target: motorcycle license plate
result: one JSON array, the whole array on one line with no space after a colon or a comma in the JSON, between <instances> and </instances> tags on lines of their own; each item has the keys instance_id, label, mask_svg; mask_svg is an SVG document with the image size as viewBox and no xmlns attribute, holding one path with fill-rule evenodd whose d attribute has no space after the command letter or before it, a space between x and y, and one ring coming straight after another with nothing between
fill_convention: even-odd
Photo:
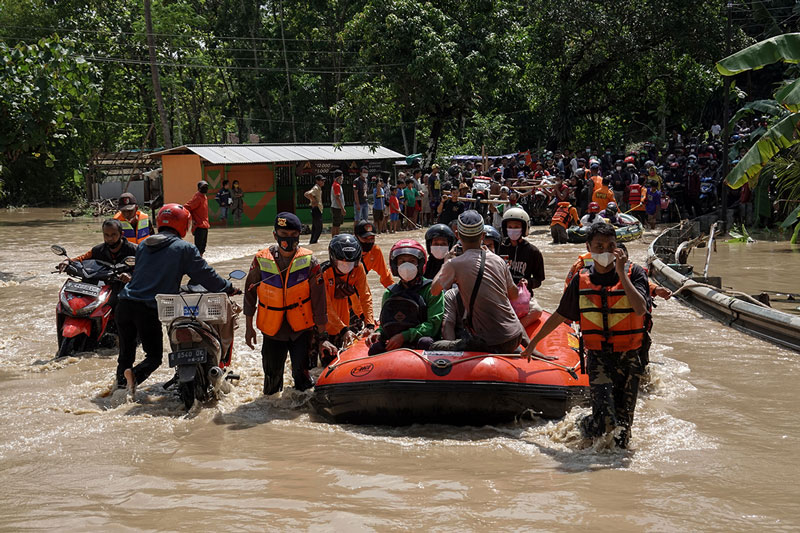
<instances>
[{"instance_id":1,"label":"motorcycle license plate","mask_svg":"<svg viewBox=\"0 0 800 533\"><path fill-rule=\"evenodd\" d=\"M180 365L204 363L207 361L207 354L205 349L201 348L182 350L174 352L168 354L169 367L174 367Z\"/></svg>"},{"instance_id":2,"label":"motorcycle license plate","mask_svg":"<svg viewBox=\"0 0 800 533\"><path fill-rule=\"evenodd\" d=\"M86 283L72 281L68 281L65 286L65 290L72 293L95 297L99 296L101 289L99 286Z\"/></svg>"}]
</instances>

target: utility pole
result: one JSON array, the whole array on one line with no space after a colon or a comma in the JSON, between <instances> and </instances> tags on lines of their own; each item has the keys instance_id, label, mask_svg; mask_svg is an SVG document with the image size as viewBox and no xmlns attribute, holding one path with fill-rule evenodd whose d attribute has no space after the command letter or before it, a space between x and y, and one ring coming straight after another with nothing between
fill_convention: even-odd
<instances>
[{"instance_id":1,"label":"utility pole","mask_svg":"<svg viewBox=\"0 0 800 533\"><path fill-rule=\"evenodd\" d=\"M721 185L721 198L719 212L719 218L723 221L726 232L727 230L727 215L728 193L727 177L730 170L729 152L730 130L729 122L730 118L730 93L732 81L732 76L724 76L724 82L723 135L722 171L723 179ZM727 7L727 25L726 48L726 57L731 54L732 29L732 13L733 3L728 0Z\"/></svg>"},{"instance_id":2,"label":"utility pole","mask_svg":"<svg viewBox=\"0 0 800 533\"><path fill-rule=\"evenodd\" d=\"M280 0L279 6L280 10L280 23L281 37L283 52L287 86L287 95L290 117L293 142L297 144L297 138L291 91L291 77L290 77L284 30L284 17L283 0Z\"/></svg>"},{"instance_id":3,"label":"utility pole","mask_svg":"<svg viewBox=\"0 0 800 533\"><path fill-rule=\"evenodd\" d=\"M162 132L165 149L172 148L171 137L162 95L160 80L158 64L157 66L151 15L151 0L144 0L144 11L146 27L146 35L149 52L149 57L154 95L162 127Z\"/></svg>"}]
</instances>

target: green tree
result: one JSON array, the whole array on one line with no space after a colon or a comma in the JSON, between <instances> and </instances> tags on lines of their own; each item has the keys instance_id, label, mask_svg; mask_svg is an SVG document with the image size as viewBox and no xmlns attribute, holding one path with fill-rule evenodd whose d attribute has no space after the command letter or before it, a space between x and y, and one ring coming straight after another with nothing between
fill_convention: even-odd
<instances>
[{"instance_id":1,"label":"green tree","mask_svg":"<svg viewBox=\"0 0 800 533\"><path fill-rule=\"evenodd\" d=\"M64 187L60 177L71 173L77 162L72 158L74 145L80 142L79 133L87 126L85 121L96 107L97 89L94 69L74 49L74 43L56 37L30 45L22 44L12 48L0 42L0 96L0 155L0 177L2 184L3 201L18 204L60 201L74 191Z\"/></svg>"}]
</instances>

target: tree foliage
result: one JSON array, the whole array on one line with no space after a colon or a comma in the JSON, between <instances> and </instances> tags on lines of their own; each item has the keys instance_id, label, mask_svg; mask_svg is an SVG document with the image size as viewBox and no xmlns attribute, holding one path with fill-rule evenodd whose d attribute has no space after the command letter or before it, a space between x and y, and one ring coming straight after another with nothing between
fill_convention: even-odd
<instances>
[{"instance_id":1,"label":"tree foliage","mask_svg":"<svg viewBox=\"0 0 800 533\"><path fill-rule=\"evenodd\" d=\"M713 67L724 46L725 4L714 0L641 0L557 2L553 0L295 0L152 0L152 13L157 60L173 144L226 142L230 133L245 143L253 133L264 142L378 142L405 153L425 152L425 163L454 151L499 152L580 144L621 143L666 137L668 131L706 126L721 115L721 82ZM74 170L82 168L94 152L160 146L163 142L151 81L142 2L0 0L0 43L5 43L3 57L20 48L37 64L35 75L50 79L51 112L15 93L27 78L4 73L0 97L3 113L15 113L4 137L32 148L11 162L11 153L3 147L3 180L11 202L29 201L11 183L31 183L31 190L42 190L38 181L52 175L53 183L71 183ZM781 27L782 22L769 19L771 7L760 10L753 2L751 18L734 32L734 47L750 44L747 35ZM77 101L60 79L49 77L53 70L74 70L80 85ZM63 47L55 64L29 50L41 41ZM34 130L24 114L37 119L52 112L50 129Z\"/></svg>"}]
</instances>

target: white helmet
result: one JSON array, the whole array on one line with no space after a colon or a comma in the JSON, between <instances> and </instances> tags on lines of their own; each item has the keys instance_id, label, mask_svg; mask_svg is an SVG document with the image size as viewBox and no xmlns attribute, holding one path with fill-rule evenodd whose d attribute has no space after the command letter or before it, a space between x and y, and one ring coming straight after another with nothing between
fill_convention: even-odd
<instances>
[{"instance_id":1,"label":"white helmet","mask_svg":"<svg viewBox=\"0 0 800 533\"><path fill-rule=\"evenodd\" d=\"M501 224L503 235L507 237L507 222L510 220L517 220L523 223L522 234L523 236L527 236L530 223L530 218L527 212L523 208L515 207L505 210Z\"/></svg>"}]
</instances>

